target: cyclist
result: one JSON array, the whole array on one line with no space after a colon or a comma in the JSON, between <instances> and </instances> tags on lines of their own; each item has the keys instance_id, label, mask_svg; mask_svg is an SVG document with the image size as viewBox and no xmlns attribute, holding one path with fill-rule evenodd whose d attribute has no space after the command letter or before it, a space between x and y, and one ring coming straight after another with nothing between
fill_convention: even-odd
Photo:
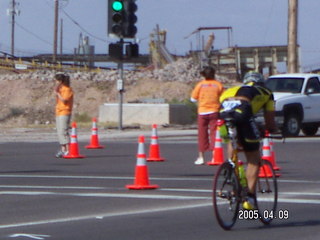
<instances>
[{"instance_id":1,"label":"cyclist","mask_svg":"<svg viewBox=\"0 0 320 240\"><path fill-rule=\"evenodd\" d=\"M246 173L247 180L248 184L247 195L243 204L243 209L251 210L255 208L256 197L255 192L260 166L259 165L261 157L260 150L260 131L254 120L255 114L263 108L266 127L271 133L277 131L276 125L274 119L274 103L272 91L264 87L264 79L262 74L252 71L245 74L243 81L243 85L232 87L223 92L220 99L222 106L220 113L220 117L223 119L232 117L234 119L234 123L237 129L239 145L243 148L248 163ZM229 151L233 148L229 146Z\"/></svg>"}]
</instances>

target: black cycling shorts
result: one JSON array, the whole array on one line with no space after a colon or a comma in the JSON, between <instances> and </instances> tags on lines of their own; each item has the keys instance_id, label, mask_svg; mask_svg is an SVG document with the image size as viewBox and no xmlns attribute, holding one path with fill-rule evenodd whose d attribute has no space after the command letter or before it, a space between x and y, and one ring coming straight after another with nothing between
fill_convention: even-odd
<instances>
[{"instance_id":1,"label":"black cycling shorts","mask_svg":"<svg viewBox=\"0 0 320 240\"><path fill-rule=\"evenodd\" d=\"M220 113L220 118L224 119L229 118L233 119L236 126L239 144L243 147L244 151L250 152L259 150L260 146L260 132L256 123L254 120L251 105L248 101L239 101L238 100L239 104L234 104L234 107L225 109L223 108L224 104L226 106L227 104L222 103L222 109ZM224 101L227 102L228 100Z\"/></svg>"}]
</instances>

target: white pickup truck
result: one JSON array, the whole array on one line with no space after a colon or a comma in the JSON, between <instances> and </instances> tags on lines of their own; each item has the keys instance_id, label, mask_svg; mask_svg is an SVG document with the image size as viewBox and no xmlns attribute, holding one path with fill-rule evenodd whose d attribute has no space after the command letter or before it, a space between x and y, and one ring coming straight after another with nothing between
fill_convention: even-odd
<instances>
[{"instance_id":1,"label":"white pickup truck","mask_svg":"<svg viewBox=\"0 0 320 240\"><path fill-rule=\"evenodd\" d=\"M301 130L305 135L310 136L314 135L317 133L320 122L320 75L316 74L302 74L282 74L270 76L266 81L266 87L273 91L275 100L276 120L277 124L282 129L284 136L297 136Z\"/></svg>"}]
</instances>

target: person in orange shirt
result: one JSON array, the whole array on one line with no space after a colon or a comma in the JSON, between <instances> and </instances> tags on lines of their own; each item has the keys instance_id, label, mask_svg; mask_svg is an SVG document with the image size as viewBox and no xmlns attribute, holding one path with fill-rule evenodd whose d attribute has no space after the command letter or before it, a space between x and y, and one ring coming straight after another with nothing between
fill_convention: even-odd
<instances>
[{"instance_id":1,"label":"person in orange shirt","mask_svg":"<svg viewBox=\"0 0 320 240\"><path fill-rule=\"evenodd\" d=\"M69 133L69 129L72 111L73 105L73 97L74 95L71 87L70 86L70 77L63 73L58 73L55 75L56 83L55 87L54 92L56 96L56 105L55 109L56 117L56 125L59 143L60 143L60 149L56 155L56 157L62 157L68 154L69 148L69 140L70 142Z\"/></svg>"},{"instance_id":2,"label":"person in orange shirt","mask_svg":"<svg viewBox=\"0 0 320 240\"><path fill-rule=\"evenodd\" d=\"M190 101L194 102L198 102L198 145L199 155L195 163L196 165L200 165L204 164L204 152L207 151L214 150L216 128L216 124L219 116L220 104L219 99L224 89L222 83L218 82L215 78L215 69L208 66L203 69L200 73L204 78L204 80L201 80L195 87L192 92Z\"/></svg>"}]
</instances>

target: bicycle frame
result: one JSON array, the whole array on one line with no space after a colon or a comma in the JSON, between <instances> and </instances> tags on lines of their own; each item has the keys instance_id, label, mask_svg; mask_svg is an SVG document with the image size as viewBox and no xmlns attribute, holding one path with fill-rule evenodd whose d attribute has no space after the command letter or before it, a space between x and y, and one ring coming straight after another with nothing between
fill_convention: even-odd
<instances>
[{"instance_id":1,"label":"bicycle frame","mask_svg":"<svg viewBox=\"0 0 320 240\"><path fill-rule=\"evenodd\" d=\"M239 180L239 171L238 152L239 152L237 140L237 130L231 121L225 121L225 123L227 127L228 132L228 136L231 142L232 149L231 158L231 162L230 162L235 170L237 176Z\"/></svg>"}]
</instances>

